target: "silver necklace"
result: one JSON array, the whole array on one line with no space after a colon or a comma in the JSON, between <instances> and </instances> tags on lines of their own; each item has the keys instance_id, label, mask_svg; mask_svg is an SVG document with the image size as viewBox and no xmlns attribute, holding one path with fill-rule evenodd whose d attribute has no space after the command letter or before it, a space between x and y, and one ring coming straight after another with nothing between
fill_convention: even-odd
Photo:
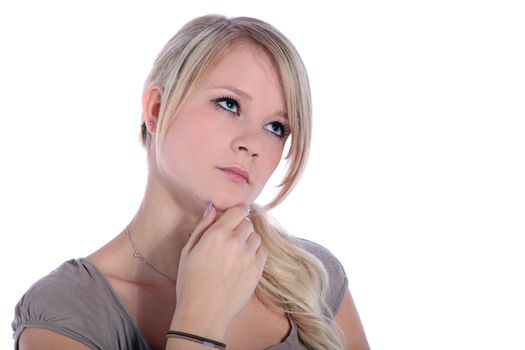
<instances>
[{"instance_id":1,"label":"silver necklace","mask_svg":"<svg viewBox=\"0 0 525 350\"><path fill-rule=\"evenodd\" d=\"M148 261L144 255L137 249L131 237L131 234L128 226L126 226L125 231L128 238L132 246L134 253L133 251L133 256L137 258L141 261L143 262L156 272L172 282L176 284L177 280L173 278L159 270L154 266L150 263Z\"/></svg>"}]
</instances>

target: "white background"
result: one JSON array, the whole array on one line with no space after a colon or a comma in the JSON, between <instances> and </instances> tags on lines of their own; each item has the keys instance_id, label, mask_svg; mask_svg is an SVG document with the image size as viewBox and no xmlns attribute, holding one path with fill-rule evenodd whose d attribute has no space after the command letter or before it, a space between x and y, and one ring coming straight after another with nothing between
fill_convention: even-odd
<instances>
[{"instance_id":1,"label":"white background","mask_svg":"<svg viewBox=\"0 0 525 350\"><path fill-rule=\"evenodd\" d=\"M313 149L307 171L292 196L273 214L291 233L318 241L333 251L345 265L352 292L373 349L525 349L525 300L523 237L525 230L525 24L525 13L519 1L367 1L298 3L282 1L149 1L137 2L13 1L0 4L0 150L1 154L0 213L2 297L0 307L0 348L12 347L10 324L17 300L32 283L67 259L87 255L117 234L131 218L141 199L146 173L144 153L138 145L141 88L155 55L180 26L195 16L211 13L255 16L274 24L295 43L309 69L313 93L315 117Z\"/></svg>"}]
</instances>

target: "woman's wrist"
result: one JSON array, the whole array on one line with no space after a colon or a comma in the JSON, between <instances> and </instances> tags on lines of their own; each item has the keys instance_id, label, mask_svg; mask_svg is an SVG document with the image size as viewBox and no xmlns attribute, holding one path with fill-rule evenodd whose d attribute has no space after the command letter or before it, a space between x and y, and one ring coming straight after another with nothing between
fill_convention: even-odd
<instances>
[{"instance_id":1,"label":"woman's wrist","mask_svg":"<svg viewBox=\"0 0 525 350\"><path fill-rule=\"evenodd\" d=\"M206 317L209 316L217 316L204 313L199 313L198 316L186 313L179 312L175 312L172 322L170 326L170 330L175 330L188 333L215 340L223 343L229 323L222 321L217 317Z\"/></svg>"},{"instance_id":2,"label":"woman's wrist","mask_svg":"<svg viewBox=\"0 0 525 350\"><path fill-rule=\"evenodd\" d=\"M168 338L167 341L165 350L212 350L211 348L203 344L195 342L188 341L183 339L175 338L171 337L173 338Z\"/></svg>"},{"instance_id":3,"label":"woman's wrist","mask_svg":"<svg viewBox=\"0 0 525 350\"><path fill-rule=\"evenodd\" d=\"M226 344L223 343L216 340L200 336L195 334L184 332L173 330L169 330L166 335L168 340L173 338L188 341L186 342L191 342L199 344L205 347L222 350L226 350Z\"/></svg>"}]
</instances>

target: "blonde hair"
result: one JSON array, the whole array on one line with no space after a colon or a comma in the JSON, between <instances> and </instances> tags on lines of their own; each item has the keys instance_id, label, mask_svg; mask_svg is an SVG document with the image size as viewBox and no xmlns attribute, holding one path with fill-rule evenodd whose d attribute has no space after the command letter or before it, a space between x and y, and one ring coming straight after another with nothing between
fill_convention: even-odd
<instances>
[{"instance_id":1,"label":"blonde hair","mask_svg":"<svg viewBox=\"0 0 525 350\"><path fill-rule=\"evenodd\" d=\"M261 235L263 243L270 252L261 280L256 288L256 295L263 301L283 308L295 321L300 339L310 349L343 349L342 341L334 321L334 317L325 300L329 283L327 273L319 259L301 248L296 240L270 221L267 211L282 202L299 180L307 161L311 140L311 102L308 78L303 62L293 45L286 37L272 26L260 20L247 17L227 18L215 14L194 19L181 28L177 34L169 40L158 56L145 83L145 91L157 85L162 91L154 145L151 136L147 131L143 120L141 138L144 145L159 150L169 124L186 99L206 76L221 60L235 43L244 40L262 49L272 61L280 79L285 100L291 134L290 148L285 158L287 162L286 174L279 186L280 190L272 201L264 207L252 205L251 216L255 231Z\"/></svg>"}]
</instances>

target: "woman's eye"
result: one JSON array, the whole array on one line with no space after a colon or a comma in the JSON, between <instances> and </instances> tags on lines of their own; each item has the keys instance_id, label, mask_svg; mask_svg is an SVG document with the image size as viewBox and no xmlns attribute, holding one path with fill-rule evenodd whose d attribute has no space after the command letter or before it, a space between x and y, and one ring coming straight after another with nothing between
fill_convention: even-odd
<instances>
[{"instance_id":1,"label":"woman's eye","mask_svg":"<svg viewBox=\"0 0 525 350\"><path fill-rule=\"evenodd\" d=\"M220 98L216 100L217 105L221 108L227 111L237 114L239 114L239 102L232 98L228 98L224 97L226 98Z\"/></svg>"},{"instance_id":2,"label":"woman's eye","mask_svg":"<svg viewBox=\"0 0 525 350\"><path fill-rule=\"evenodd\" d=\"M284 124L280 122L272 122L270 123L266 124L264 128L277 136L281 138L285 137L286 135L286 128Z\"/></svg>"}]
</instances>

